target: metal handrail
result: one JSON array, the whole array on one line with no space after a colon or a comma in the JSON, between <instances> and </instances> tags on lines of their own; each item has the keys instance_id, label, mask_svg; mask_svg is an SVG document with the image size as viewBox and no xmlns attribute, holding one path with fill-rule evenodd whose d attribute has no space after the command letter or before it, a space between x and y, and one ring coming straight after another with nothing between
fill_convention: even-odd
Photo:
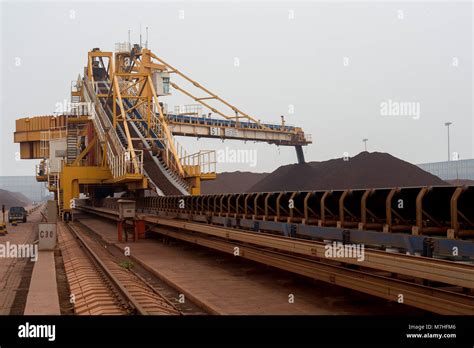
<instances>
[{"instance_id":1,"label":"metal handrail","mask_svg":"<svg viewBox=\"0 0 474 348\"><path fill-rule=\"evenodd\" d=\"M175 173L179 174L179 169L176 163L172 160L172 155L170 149L170 139L176 147L178 156L180 152L186 152L184 149L176 140L171 133L171 139L164 135L162 129L162 120L157 116L155 112L151 112L151 123L149 126L155 133L158 138L163 144L165 148L164 159L167 166ZM138 96L137 86L128 86L127 81L119 80L119 85L122 90L128 90L131 95ZM137 109L144 109L144 105L140 105ZM143 110L141 110L141 114L144 114Z\"/></svg>"},{"instance_id":2,"label":"metal handrail","mask_svg":"<svg viewBox=\"0 0 474 348\"><path fill-rule=\"evenodd\" d=\"M110 120L107 116L101 118L99 114L106 115L102 107L95 94L88 94L91 87L90 83L85 77L86 92L84 95L86 100L89 104L91 118L99 136L100 141L107 144L107 163L114 178L120 177L130 173L135 174L143 174L143 150L135 150L135 154L137 159L138 168L138 172L132 164L130 157L130 152L125 150L119 140L116 132ZM100 108L98 113L95 107Z\"/></svg>"},{"instance_id":3,"label":"metal handrail","mask_svg":"<svg viewBox=\"0 0 474 348\"><path fill-rule=\"evenodd\" d=\"M94 117L101 116L96 119L101 123L103 123L106 125L100 125L99 131L102 130L103 132L112 142L116 153L119 154L125 151L123 146L120 141L110 120L106 115L105 111L94 93L89 92L92 88L90 81L84 76L85 81L86 93L84 93L85 98L87 102L91 103L91 111L94 111ZM96 107L97 107L99 112L97 112Z\"/></svg>"},{"instance_id":4,"label":"metal handrail","mask_svg":"<svg viewBox=\"0 0 474 348\"><path fill-rule=\"evenodd\" d=\"M129 151L127 151L117 156L113 155L108 157L107 160L110 169L114 178L121 177L130 173L137 174L143 174L143 150L134 150L135 152L136 160L138 164L138 172L135 172L135 166L133 165Z\"/></svg>"},{"instance_id":5,"label":"metal handrail","mask_svg":"<svg viewBox=\"0 0 474 348\"><path fill-rule=\"evenodd\" d=\"M190 155L185 156L180 159L185 169L187 175L192 176L197 176L203 174L211 174L216 173L216 154L215 150L202 150L198 152Z\"/></svg>"},{"instance_id":6,"label":"metal handrail","mask_svg":"<svg viewBox=\"0 0 474 348\"><path fill-rule=\"evenodd\" d=\"M40 134L40 157L45 158L49 158L49 153L46 153L49 148L49 142L51 139L55 139L66 138L67 132L66 127L64 126L62 127L57 127L49 129L46 131L41 131Z\"/></svg>"}]
</instances>

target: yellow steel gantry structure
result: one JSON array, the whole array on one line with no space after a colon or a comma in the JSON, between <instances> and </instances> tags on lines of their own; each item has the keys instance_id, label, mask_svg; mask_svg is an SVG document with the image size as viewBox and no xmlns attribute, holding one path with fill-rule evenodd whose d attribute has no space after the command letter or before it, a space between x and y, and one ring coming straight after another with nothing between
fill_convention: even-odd
<instances>
[{"instance_id":1,"label":"yellow steel gantry structure","mask_svg":"<svg viewBox=\"0 0 474 348\"><path fill-rule=\"evenodd\" d=\"M202 151L189 155L176 140L175 135L187 136L262 141L274 144L296 146L299 160L302 146L312 142L300 128L281 125L265 124L240 110L170 65L146 48L126 43L116 45L116 52L104 52L97 48L88 51L88 58L83 77L79 76L71 87L71 102L68 109L58 115L17 119L14 141L20 143L21 158L35 158L42 159L36 170L36 180L46 182L49 190L55 193L60 212L66 220L71 218L74 200L84 193L95 199L101 199L120 191L128 191L135 195L143 195L146 188L159 195L182 194L200 194L200 180L210 180L216 178L215 151ZM219 116L221 119L185 112L171 113L160 99L170 94L170 86ZM184 79L206 95L200 97L170 81L171 74ZM212 100L229 109L235 114L230 115L217 106L211 105Z\"/></svg>"}]
</instances>

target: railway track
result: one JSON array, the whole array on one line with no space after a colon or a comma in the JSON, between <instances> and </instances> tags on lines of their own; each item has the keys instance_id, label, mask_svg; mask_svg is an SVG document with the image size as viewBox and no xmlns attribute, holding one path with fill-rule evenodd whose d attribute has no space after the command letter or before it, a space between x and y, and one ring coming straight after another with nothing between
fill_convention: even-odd
<instances>
[{"instance_id":1,"label":"railway track","mask_svg":"<svg viewBox=\"0 0 474 348\"><path fill-rule=\"evenodd\" d=\"M110 314L115 315L122 314L155 315L177 315L181 314L169 300L164 297L157 291L143 278L129 270L126 265L122 265L104 248L86 234L80 232L80 228L73 223L60 224L59 240L63 255L66 273L74 298L76 314Z\"/></svg>"},{"instance_id":2,"label":"railway track","mask_svg":"<svg viewBox=\"0 0 474 348\"><path fill-rule=\"evenodd\" d=\"M207 224L160 218L150 215L139 215L144 220L149 222L152 230L163 235L193 243L265 264L288 271L386 299L440 314L474 315L474 297L472 293L474 286L473 266L449 261L417 257L371 250L367 251L367 264L355 265L354 260L346 259L328 260L323 257L324 243L308 241L214 226ZM113 219L116 212L99 209L99 215Z\"/></svg>"},{"instance_id":3,"label":"railway track","mask_svg":"<svg viewBox=\"0 0 474 348\"><path fill-rule=\"evenodd\" d=\"M164 297L178 310L180 311L182 315L195 315L222 314L218 312L210 311L199 304L189 299L185 301L180 300L183 294L177 285L171 281L165 281L151 269L148 265L144 264L139 260L130 255L129 258L133 263L133 268L129 269L134 273L134 275L142 279L155 290L159 292ZM119 259L123 258L124 253L123 249L107 241L94 229L89 228L82 220L76 218L74 224L77 227L84 233L100 244L101 248L106 248L114 257Z\"/></svg>"}]
</instances>

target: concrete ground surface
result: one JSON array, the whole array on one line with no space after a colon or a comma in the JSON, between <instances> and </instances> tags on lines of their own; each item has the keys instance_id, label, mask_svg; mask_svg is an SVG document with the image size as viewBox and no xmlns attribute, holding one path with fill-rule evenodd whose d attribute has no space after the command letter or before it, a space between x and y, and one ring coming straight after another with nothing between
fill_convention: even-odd
<instances>
[{"instance_id":1,"label":"concrete ground surface","mask_svg":"<svg viewBox=\"0 0 474 348\"><path fill-rule=\"evenodd\" d=\"M29 286L29 279L31 275L32 263L29 258L5 257L0 257L0 315L17 314L23 314L23 309L26 302L26 296ZM35 234L37 223L42 219L38 209L29 216L27 223L18 223L16 227L7 222L7 229L8 233L4 236L0 236L0 243L5 246L10 245L32 244L36 238Z\"/></svg>"}]
</instances>

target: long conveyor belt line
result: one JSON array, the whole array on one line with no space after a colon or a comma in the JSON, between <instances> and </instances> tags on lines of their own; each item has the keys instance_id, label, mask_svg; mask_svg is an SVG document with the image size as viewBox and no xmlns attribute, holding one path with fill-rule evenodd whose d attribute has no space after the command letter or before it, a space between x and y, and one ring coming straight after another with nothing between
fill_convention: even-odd
<instances>
[{"instance_id":1,"label":"long conveyor belt line","mask_svg":"<svg viewBox=\"0 0 474 348\"><path fill-rule=\"evenodd\" d=\"M300 191L268 192L200 195L192 196L150 197L137 202L138 208L189 214L208 214L215 217L258 220L264 222L282 222L301 225L382 232L388 233L393 232L409 233L415 236L433 236L452 239L466 239L474 237L474 186L439 186L437 187L422 187L338 190ZM304 228L300 231L304 234Z\"/></svg>"},{"instance_id":2,"label":"long conveyor belt line","mask_svg":"<svg viewBox=\"0 0 474 348\"><path fill-rule=\"evenodd\" d=\"M139 214L138 218L148 223L151 230L172 237L226 252L235 253L235 247L239 247L239 256L289 271L387 299L396 301L399 295L403 296L405 304L443 314L474 314L474 297L470 294L474 288L474 273L473 266L455 262L369 250L366 251L365 260L359 263L359 267L347 267L347 265L356 265L355 259L328 259L323 255L324 243L252 232L233 228L213 226L203 222L184 221L177 218L159 217L154 214ZM82 206L81 209L112 219L118 219L117 212L111 209ZM393 277L381 276L379 271L390 272Z\"/></svg>"},{"instance_id":3,"label":"long conveyor belt line","mask_svg":"<svg viewBox=\"0 0 474 348\"><path fill-rule=\"evenodd\" d=\"M223 213L222 209L214 212L211 207L199 203L222 201L226 195L208 195L210 196L170 197L146 197L137 200L137 211L157 216L197 222L220 226L229 227L256 232L264 232L296 238L322 241L327 240L350 244L361 244L384 250L388 248L396 249L392 251L428 257L443 257L451 260L472 262L474 258L474 243L471 239L449 238L439 236L421 235L413 230L409 232L391 231L387 230L379 231L375 230L358 228L342 227L338 224L328 226L321 223L315 224L309 224L302 221L296 223L289 220L278 221L269 219L265 216ZM117 199L104 199L104 207L118 210ZM245 197L250 197L253 195L248 193ZM176 203L179 208L174 208ZM186 208L190 206L195 209Z\"/></svg>"},{"instance_id":4,"label":"long conveyor belt line","mask_svg":"<svg viewBox=\"0 0 474 348\"><path fill-rule=\"evenodd\" d=\"M432 281L468 288L474 288L474 269L473 265L444 260L403 254L404 253L390 253L374 249L366 249L363 262L361 262L355 258L338 258L339 262L356 265L360 265L364 267L410 276L417 277ZM326 258L325 253L327 243L295 238L290 238L273 234L260 233L234 228L230 228L174 218L158 216L154 214L138 214L138 218L152 225L158 225L205 234L238 242L245 242L256 246L270 248L285 252L313 258ZM80 206L81 209L99 214L103 213L107 217L117 218L117 212L111 209L94 207Z\"/></svg>"}]
</instances>

